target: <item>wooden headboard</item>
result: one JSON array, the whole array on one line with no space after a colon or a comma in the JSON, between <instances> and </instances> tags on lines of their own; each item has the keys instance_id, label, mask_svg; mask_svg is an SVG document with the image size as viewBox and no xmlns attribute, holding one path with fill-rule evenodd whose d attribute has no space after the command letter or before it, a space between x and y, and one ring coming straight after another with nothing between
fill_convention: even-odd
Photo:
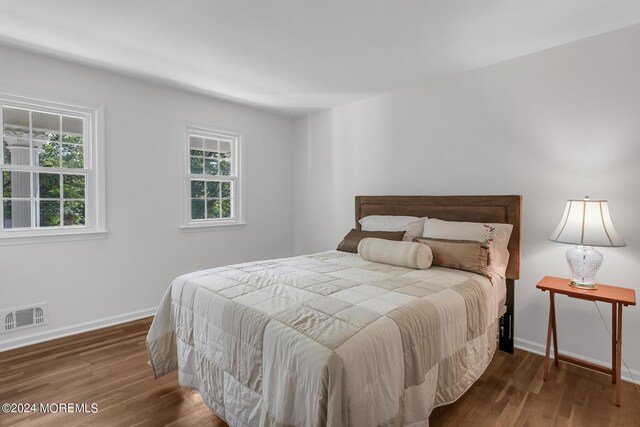
<instances>
[{"instance_id":1,"label":"wooden headboard","mask_svg":"<svg viewBox=\"0 0 640 427\"><path fill-rule=\"evenodd\" d=\"M355 196L355 210L356 228L360 229L359 219L371 215L398 215L426 217L452 221L507 223L512 224L514 228L508 246L510 255L506 275L507 279L518 279L520 270L521 209L522 197L518 195L475 196Z\"/></svg>"}]
</instances>

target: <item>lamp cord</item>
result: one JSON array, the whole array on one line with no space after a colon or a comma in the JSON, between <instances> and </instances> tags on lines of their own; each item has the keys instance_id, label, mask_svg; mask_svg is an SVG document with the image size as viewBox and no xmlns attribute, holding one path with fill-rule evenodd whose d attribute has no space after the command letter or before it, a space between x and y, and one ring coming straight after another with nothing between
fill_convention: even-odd
<instances>
[{"instance_id":1,"label":"lamp cord","mask_svg":"<svg viewBox=\"0 0 640 427\"><path fill-rule=\"evenodd\" d=\"M633 375L629 367L624 359L620 356L622 362L626 368L631 380L631 381L635 386L638 392L640 392L640 388L638 384L637 384ZM593 301L602 320L604 326L610 338L613 339L612 335L608 327L605 319L604 318L596 301ZM612 364L616 362L612 361ZM622 327L622 325L619 326Z\"/></svg>"}]
</instances>

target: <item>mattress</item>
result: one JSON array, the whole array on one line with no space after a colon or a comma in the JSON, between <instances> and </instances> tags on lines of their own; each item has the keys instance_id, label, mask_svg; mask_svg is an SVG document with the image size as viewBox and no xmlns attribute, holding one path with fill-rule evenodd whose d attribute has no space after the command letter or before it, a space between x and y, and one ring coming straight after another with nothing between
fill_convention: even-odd
<instances>
[{"instance_id":1,"label":"mattress","mask_svg":"<svg viewBox=\"0 0 640 427\"><path fill-rule=\"evenodd\" d=\"M441 267L418 270L365 261L357 255L338 251L331 251L305 256L233 265L186 274L175 279L163 297L147 337L147 346L151 364L156 378L178 369L179 384L198 390L208 407L231 426L375 426L387 425L428 426L428 417L434 407L454 401L466 391L487 367L496 349L497 322L506 294L504 280Z\"/></svg>"}]
</instances>

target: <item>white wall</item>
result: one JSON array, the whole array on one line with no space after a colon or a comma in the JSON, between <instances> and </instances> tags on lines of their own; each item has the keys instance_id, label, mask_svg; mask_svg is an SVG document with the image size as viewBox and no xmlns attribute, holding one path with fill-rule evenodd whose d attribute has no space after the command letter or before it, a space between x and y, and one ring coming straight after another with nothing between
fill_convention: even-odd
<instances>
[{"instance_id":1,"label":"white wall","mask_svg":"<svg viewBox=\"0 0 640 427\"><path fill-rule=\"evenodd\" d=\"M608 198L615 226L629 245L624 248L602 248L605 258L598 281L640 289L640 222L637 217L640 210L640 25L623 30L584 40L456 76L433 85L373 98L298 119L296 123L295 182L295 250L297 254L333 248L354 224L354 196L397 194L432 195L463 194L523 194L522 278L516 283L516 344L538 351L543 349L547 325L548 295L534 288L542 275L568 276L564 255L567 246L546 240L559 221L567 198ZM601 361L610 361L610 341L593 303L558 297L559 349ZM634 307L624 311L623 356L634 370L640 371L640 308ZM609 305L600 305L608 325L611 319Z\"/></svg>"},{"instance_id":2,"label":"white wall","mask_svg":"<svg viewBox=\"0 0 640 427\"><path fill-rule=\"evenodd\" d=\"M0 91L42 98L106 105L107 238L103 240L11 246L0 246L0 309L47 301L50 309L50 325L0 336L0 350L23 342L25 336L73 331L78 324L117 316L121 320L130 313L155 307L173 278L182 273L204 267L290 255L293 251L291 166L292 162L293 122L290 118L189 93L11 48L0 46ZM244 166L246 226L188 233L178 229L179 218L180 152L184 120L231 129L246 133Z\"/></svg>"}]
</instances>

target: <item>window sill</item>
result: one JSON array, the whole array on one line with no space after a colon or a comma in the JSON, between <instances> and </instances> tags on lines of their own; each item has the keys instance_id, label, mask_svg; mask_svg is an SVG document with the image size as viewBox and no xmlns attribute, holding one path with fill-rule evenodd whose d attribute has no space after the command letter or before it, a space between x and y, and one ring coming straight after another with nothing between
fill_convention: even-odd
<instances>
[{"instance_id":1,"label":"window sill","mask_svg":"<svg viewBox=\"0 0 640 427\"><path fill-rule=\"evenodd\" d=\"M180 225L179 228L184 232L194 232L210 230L214 230L239 228L243 228L247 225L246 222L238 222L234 221L232 222L221 222L199 223L192 223Z\"/></svg>"},{"instance_id":2,"label":"window sill","mask_svg":"<svg viewBox=\"0 0 640 427\"><path fill-rule=\"evenodd\" d=\"M12 235L11 232L4 232L4 235L0 235L0 246L6 246L32 244L52 243L104 239L108 236L108 231L73 231L75 232L57 233L44 233L18 234Z\"/></svg>"}]
</instances>

